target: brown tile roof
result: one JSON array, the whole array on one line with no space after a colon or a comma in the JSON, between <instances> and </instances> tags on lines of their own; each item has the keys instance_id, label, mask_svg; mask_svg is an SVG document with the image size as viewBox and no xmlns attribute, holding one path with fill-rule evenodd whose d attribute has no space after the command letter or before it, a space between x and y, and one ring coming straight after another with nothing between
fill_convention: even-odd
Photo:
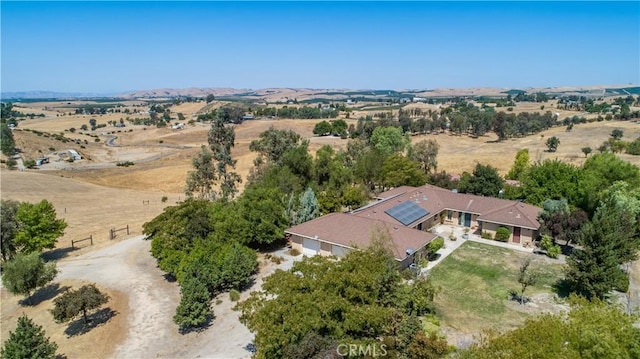
<instances>
[{"instance_id":1,"label":"brown tile roof","mask_svg":"<svg viewBox=\"0 0 640 359\"><path fill-rule=\"evenodd\" d=\"M398 260L402 260L407 257L406 253L407 249L418 250L437 236L430 233L399 225L345 213L332 213L289 228L285 232L290 234L318 240L352 248L365 248L371 244L371 240L374 235L377 227L391 235L394 257Z\"/></svg>"},{"instance_id":2,"label":"brown tile roof","mask_svg":"<svg viewBox=\"0 0 640 359\"><path fill-rule=\"evenodd\" d=\"M420 218L408 226L412 227L446 209L471 213L479 215L478 220L533 229L538 229L540 224L537 220L538 213L543 209L531 205L515 201L467 194L455 193L449 190L429 185L419 187L410 187L404 186L382 193L378 196L381 200L377 203L354 211L355 215L360 217L374 219L391 223L395 225L403 225L398 221L384 212L405 201L410 201L430 212L425 218Z\"/></svg>"}]
</instances>

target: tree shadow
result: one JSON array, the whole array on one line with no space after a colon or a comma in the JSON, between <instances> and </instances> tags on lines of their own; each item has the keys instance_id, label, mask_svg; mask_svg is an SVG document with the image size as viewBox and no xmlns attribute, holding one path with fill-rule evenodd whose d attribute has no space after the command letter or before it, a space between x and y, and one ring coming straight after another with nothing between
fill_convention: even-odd
<instances>
[{"instance_id":1,"label":"tree shadow","mask_svg":"<svg viewBox=\"0 0 640 359\"><path fill-rule=\"evenodd\" d=\"M204 331L209 328L212 324L213 320L216 318L215 315L211 315L204 324L203 324L199 326L195 326L184 328L179 328L178 331L181 335L185 335L191 333L199 333Z\"/></svg>"},{"instance_id":2,"label":"tree shadow","mask_svg":"<svg viewBox=\"0 0 640 359\"><path fill-rule=\"evenodd\" d=\"M526 304L532 301L531 300L531 299L525 296L521 296L517 291L513 290L512 289L509 293L509 299L513 301L515 301L519 304Z\"/></svg>"},{"instance_id":3,"label":"tree shadow","mask_svg":"<svg viewBox=\"0 0 640 359\"><path fill-rule=\"evenodd\" d=\"M569 282L565 279L561 279L557 281L552 285L552 290L554 291L559 298L568 298L571 292L571 288Z\"/></svg>"},{"instance_id":4,"label":"tree shadow","mask_svg":"<svg viewBox=\"0 0 640 359\"><path fill-rule=\"evenodd\" d=\"M177 281L177 279L173 274L169 273L166 273L162 275L167 282L172 283L173 283Z\"/></svg>"},{"instance_id":5,"label":"tree shadow","mask_svg":"<svg viewBox=\"0 0 640 359\"><path fill-rule=\"evenodd\" d=\"M85 324L82 317L70 323L64 332L67 336L71 337L84 334L97 327L109 321L113 317L118 314L117 312L108 307L100 310L88 316L88 322Z\"/></svg>"},{"instance_id":6,"label":"tree shadow","mask_svg":"<svg viewBox=\"0 0 640 359\"><path fill-rule=\"evenodd\" d=\"M61 259L68 256L70 252L74 251L74 248L70 247L66 247L64 248L59 248L49 251L42 253L41 257L46 261L52 261Z\"/></svg>"},{"instance_id":7,"label":"tree shadow","mask_svg":"<svg viewBox=\"0 0 640 359\"><path fill-rule=\"evenodd\" d=\"M19 301L20 305L25 306L35 306L45 301L52 299L61 293L69 289L69 286L63 286L61 287L59 283L53 283L39 289L29 297L23 299Z\"/></svg>"}]
</instances>

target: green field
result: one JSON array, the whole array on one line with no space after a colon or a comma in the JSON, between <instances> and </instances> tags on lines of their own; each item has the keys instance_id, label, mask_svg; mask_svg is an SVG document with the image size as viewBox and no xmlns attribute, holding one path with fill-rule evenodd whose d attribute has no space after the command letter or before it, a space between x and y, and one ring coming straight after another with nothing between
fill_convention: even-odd
<instances>
[{"instance_id":1,"label":"green field","mask_svg":"<svg viewBox=\"0 0 640 359\"><path fill-rule=\"evenodd\" d=\"M509 299L509 291L521 289L517 279L518 270L527 257L532 257L531 267L542 273L536 286L526 288L525 297L540 293L553 293L554 285L562 278L563 265L550 263L545 257L493 246L471 242L466 242L430 272L429 277L440 290L436 298L437 315L443 324L465 333L475 333L484 329L507 330L522 324L531 314L517 303Z\"/></svg>"}]
</instances>

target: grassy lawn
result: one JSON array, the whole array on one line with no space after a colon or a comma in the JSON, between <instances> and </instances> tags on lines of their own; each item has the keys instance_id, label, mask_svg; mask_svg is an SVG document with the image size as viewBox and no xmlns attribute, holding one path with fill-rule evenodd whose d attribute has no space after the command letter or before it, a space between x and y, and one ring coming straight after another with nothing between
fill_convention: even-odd
<instances>
[{"instance_id":1,"label":"grassy lawn","mask_svg":"<svg viewBox=\"0 0 640 359\"><path fill-rule=\"evenodd\" d=\"M563 266L559 264L551 264L543 257L503 248L472 242L466 242L430 272L430 278L440 289L435 300L439 317L442 323L462 332L474 333L486 328L492 328L498 330L505 330L521 325L530 314L515 302L508 299L511 290L520 290L520 285L517 281L518 270L527 257L532 257L531 268L541 271L541 277L535 286L527 288L524 296L530 296L539 293L552 293L554 284L563 277Z\"/></svg>"}]
</instances>

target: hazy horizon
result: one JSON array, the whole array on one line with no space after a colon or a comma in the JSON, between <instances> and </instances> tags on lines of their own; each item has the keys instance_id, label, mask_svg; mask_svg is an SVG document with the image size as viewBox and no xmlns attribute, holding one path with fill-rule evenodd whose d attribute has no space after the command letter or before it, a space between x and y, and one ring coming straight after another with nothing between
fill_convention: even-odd
<instances>
[{"instance_id":1,"label":"hazy horizon","mask_svg":"<svg viewBox=\"0 0 640 359\"><path fill-rule=\"evenodd\" d=\"M45 91L50 92L111 94L163 88L227 88L413 89L490 87L498 88L559 87L640 84L640 2L628 2L323 2L3 2L1 6L1 92Z\"/></svg>"}]
</instances>

